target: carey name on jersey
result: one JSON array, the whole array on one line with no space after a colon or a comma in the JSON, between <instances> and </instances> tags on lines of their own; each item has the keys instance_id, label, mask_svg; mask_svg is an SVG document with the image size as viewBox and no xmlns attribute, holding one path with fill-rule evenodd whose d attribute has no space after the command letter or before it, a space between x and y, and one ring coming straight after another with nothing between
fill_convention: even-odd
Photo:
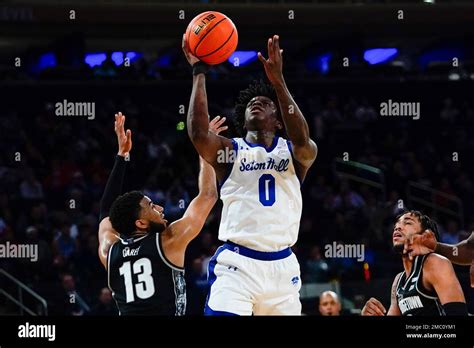
<instances>
[{"instance_id":1,"label":"carey name on jersey","mask_svg":"<svg viewBox=\"0 0 474 348\"><path fill-rule=\"evenodd\" d=\"M243 158L240 162L239 170L242 172L246 171L267 170L274 170L278 172L287 172L289 164L289 159L282 159L277 163L274 158L270 158L265 162L257 162L253 160L247 163L247 159Z\"/></svg>"}]
</instances>

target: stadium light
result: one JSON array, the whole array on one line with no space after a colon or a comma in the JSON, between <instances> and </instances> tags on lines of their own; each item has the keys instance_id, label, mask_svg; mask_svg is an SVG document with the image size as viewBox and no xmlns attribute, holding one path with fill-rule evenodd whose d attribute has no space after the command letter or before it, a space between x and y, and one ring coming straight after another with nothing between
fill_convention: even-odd
<instances>
[{"instance_id":1,"label":"stadium light","mask_svg":"<svg viewBox=\"0 0 474 348\"><path fill-rule=\"evenodd\" d=\"M332 60L332 54L329 52L323 54L309 57L306 61L306 65L309 70L316 70L320 72L320 73L324 75L328 73L329 72L330 62L331 58Z\"/></svg>"},{"instance_id":2,"label":"stadium light","mask_svg":"<svg viewBox=\"0 0 474 348\"><path fill-rule=\"evenodd\" d=\"M107 58L106 53L90 53L85 55L85 63L89 65L91 68L98 65L101 65L106 59Z\"/></svg>"},{"instance_id":3,"label":"stadium light","mask_svg":"<svg viewBox=\"0 0 474 348\"><path fill-rule=\"evenodd\" d=\"M131 51L126 53L126 59L127 57L130 61L131 62L137 59L142 56L142 54L137 52L136 52Z\"/></svg>"},{"instance_id":4,"label":"stadium light","mask_svg":"<svg viewBox=\"0 0 474 348\"><path fill-rule=\"evenodd\" d=\"M257 59L257 52L255 51L235 51L228 59L229 63L235 66L244 66L249 64Z\"/></svg>"},{"instance_id":5,"label":"stadium light","mask_svg":"<svg viewBox=\"0 0 474 348\"><path fill-rule=\"evenodd\" d=\"M38 66L37 67L39 71L52 67L56 66L57 64L56 57L54 53L51 52L41 55L39 58Z\"/></svg>"},{"instance_id":6,"label":"stadium light","mask_svg":"<svg viewBox=\"0 0 474 348\"><path fill-rule=\"evenodd\" d=\"M392 59L398 54L398 50L395 48L376 48L372 49L369 49L364 52L364 60L371 64L371 65L383 63L388 61Z\"/></svg>"},{"instance_id":7,"label":"stadium light","mask_svg":"<svg viewBox=\"0 0 474 348\"><path fill-rule=\"evenodd\" d=\"M458 73L451 73L448 75L448 79L452 81L456 81L460 80L461 77L460 76Z\"/></svg>"},{"instance_id":8,"label":"stadium light","mask_svg":"<svg viewBox=\"0 0 474 348\"><path fill-rule=\"evenodd\" d=\"M171 53L167 53L167 54L160 55L157 60L158 67L163 68L171 68L172 66L172 57Z\"/></svg>"},{"instance_id":9,"label":"stadium light","mask_svg":"<svg viewBox=\"0 0 474 348\"><path fill-rule=\"evenodd\" d=\"M112 52L111 57L111 58L117 66L118 66L122 64L124 60L124 56L123 52Z\"/></svg>"}]
</instances>

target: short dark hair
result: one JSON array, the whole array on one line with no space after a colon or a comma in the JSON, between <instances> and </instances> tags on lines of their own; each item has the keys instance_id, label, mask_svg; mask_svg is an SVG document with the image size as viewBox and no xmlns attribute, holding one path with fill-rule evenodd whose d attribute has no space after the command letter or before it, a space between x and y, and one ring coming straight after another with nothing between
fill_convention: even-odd
<instances>
[{"instance_id":1,"label":"short dark hair","mask_svg":"<svg viewBox=\"0 0 474 348\"><path fill-rule=\"evenodd\" d=\"M397 222L403 215L408 213L415 216L419 219L422 228L422 232L423 232L428 229L432 231L433 231L434 234L438 242L440 239L440 237L437 223L427 215L417 210L404 210L396 217L395 222Z\"/></svg>"},{"instance_id":2,"label":"short dark hair","mask_svg":"<svg viewBox=\"0 0 474 348\"><path fill-rule=\"evenodd\" d=\"M277 108L277 115L279 118L281 114L277 96L274 87L270 84L267 83L262 80L254 80L247 89L240 91L239 96L235 105L233 114L235 131L240 136L244 136L245 115L245 111L248 103L255 97L259 96L263 96L268 98L272 100L275 104Z\"/></svg>"},{"instance_id":3,"label":"short dark hair","mask_svg":"<svg viewBox=\"0 0 474 348\"><path fill-rule=\"evenodd\" d=\"M140 202L145 195L139 191L132 191L124 194L115 199L109 211L109 218L114 229L122 235L128 238L136 229L135 221L139 218L140 208L141 210Z\"/></svg>"}]
</instances>

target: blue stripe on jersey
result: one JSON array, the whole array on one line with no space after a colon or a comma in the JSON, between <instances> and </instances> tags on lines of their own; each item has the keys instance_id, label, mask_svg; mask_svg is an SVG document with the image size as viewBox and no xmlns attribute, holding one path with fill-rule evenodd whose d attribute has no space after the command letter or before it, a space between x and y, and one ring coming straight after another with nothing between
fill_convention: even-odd
<instances>
[{"instance_id":1,"label":"blue stripe on jersey","mask_svg":"<svg viewBox=\"0 0 474 348\"><path fill-rule=\"evenodd\" d=\"M267 252L257 251L237 244L229 241L225 242L221 247L244 256L254 259L265 261L271 261L283 259L291 255L292 253L291 248L287 248L277 252Z\"/></svg>"},{"instance_id":2,"label":"blue stripe on jersey","mask_svg":"<svg viewBox=\"0 0 474 348\"><path fill-rule=\"evenodd\" d=\"M220 191L225 182L229 177L231 173L233 168L234 162L230 163L227 163L228 167L227 170L228 170L226 174L221 183L218 183L218 189L220 193ZM233 139L231 139L233 147L233 151L234 151L233 155L235 160L237 159L238 147L238 143Z\"/></svg>"},{"instance_id":3,"label":"blue stripe on jersey","mask_svg":"<svg viewBox=\"0 0 474 348\"><path fill-rule=\"evenodd\" d=\"M210 308L206 302L204 313L205 316L237 316L239 315L234 313L223 311L215 311Z\"/></svg>"},{"instance_id":4,"label":"blue stripe on jersey","mask_svg":"<svg viewBox=\"0 0 474 348\"><path fill-rule=\"evenodd\" d=\"M213 310L209 308L208 303L209 298L212 286L215 281L217 277L214 272L215 267L217 263L217 258L220 253L226 249L221 246L217 249L217 251L216 252L210 260L208 266L208 272L207 276L208 284L208 289L209 287L207 298L206 296L205 308L205 312L204 314L206 315L208 311L207 308L212 311ZM212 313L207 314L212 316Z\"/></svg>"},{"instance_id":5,"label":"blue stripe on jersey","mask_svg":"<svg viewBox=\"0 0 474 348\"><path fill-rule=\"evenodd\" d=\"M268 153L274 150L275 147L277 146L279 137L278 136L274 136L273 141L270 147L268 148L267 148L263 145L259 144L255 144L247 142L245 138L246 137L242 138L247 145L251 147L260 147L264 148L267 152Z\"/></svg>"}]
</instances>

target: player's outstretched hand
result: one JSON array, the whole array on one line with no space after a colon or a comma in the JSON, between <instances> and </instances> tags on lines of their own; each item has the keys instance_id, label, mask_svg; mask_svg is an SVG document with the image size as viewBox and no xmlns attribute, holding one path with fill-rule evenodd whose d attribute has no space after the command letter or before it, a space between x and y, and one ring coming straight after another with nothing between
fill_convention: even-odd
<instances>
[{"instance_id":1,"label":"player's outstretched hand","mask_svg":"<svg viewBox=\"0 0 474 348\"><path fill-rule=\"evenodd\" d=\"M217 135L223 131L228 129L228 126L223 125L226 120L226 117L216 116L210 121L209 126L209 131Z\"/></svg>"},{"instance_id":2,"label":"player's outstretched hand","mask_svg":"<svg viewBox=\"0 0 474 348\"><path fill-rule=\"evenodd\" d=\"M386 312L386 310L380 301L372 297L367 302L363 308L361 312L362 317L363 316L384 316Z\"/></svg>"},{"instance_id":3,"label":"player's outstretched hand","mask_svg":"<svg viewBox=\"0 0 474 348\"><path fill-rule=\"evenodd\" d=\"M118 155L125 157L128 155L132 147L131 130L129 129L125 132L124 126L125 120L125 116L120 112L117 114L115 114L115 121L114 126L115 132L117 136L119 150Z\"/></svg>"},{"instance_id":4,"label":"player's outstretched hand","mask_svg":"<svg viewBox=\"0 0 474 348\"><path fill-rule=\"evenodd\" d=\"M188 48L189 47L186 40L186 36L187 35L183 34L182 41L182 49L187 60L192 67L197 61L198 63L199 59L193 55L191 53Z\"/></svg>"},{"instance_id":5,"label":"player's outstretched hand","mask_svg":"<svg viewBox=\"0 0 474 348\"><path fill-rule=\"evenodd\" d=\"M434 251L436 247L437 242L434 233L430 230L426 230L420 234L416 234L409 236L406 240L404 244L404 248L403 253L408 255L411 261L415 256L427 254Z\"/></svg>"},{"instance_id":6,"label":"player's outstretched hand","mask_svg":"<svg viewBox=\"0 0 474 348\"><path fill-rule=\"evenodd\" d=\"M268 38L268 59L265 59L261 53L262 52L258 52L258 57L264 66L266 74L270 82L274 85L283 81L283 77L282 68L283 62L282 55L283 51L280 47L279 42L279 36L274 34L273 38Z\"/></svg>"}]
</instances>

